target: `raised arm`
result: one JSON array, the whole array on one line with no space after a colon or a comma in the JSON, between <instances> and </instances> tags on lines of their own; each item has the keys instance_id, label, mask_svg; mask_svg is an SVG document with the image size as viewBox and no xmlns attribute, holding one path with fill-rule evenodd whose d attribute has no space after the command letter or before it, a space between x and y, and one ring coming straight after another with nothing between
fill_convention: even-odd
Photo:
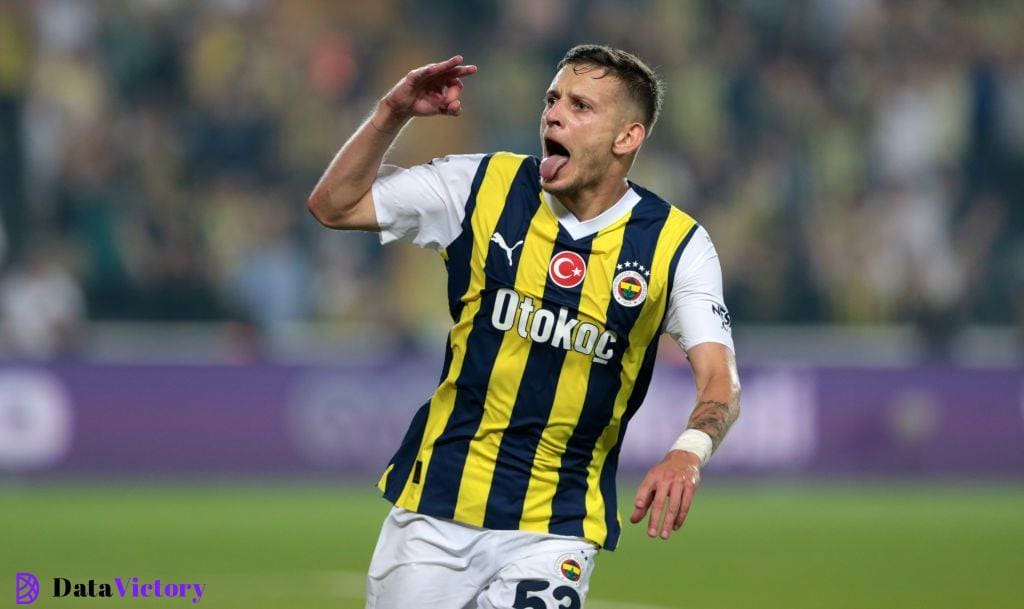
<instances>
[{"instance_id":1,"label":"raised arm","mask_svg":"<svg viewBox=\"0 0 1024 609\"><path fill-rule=\"evenodd\" d=\"M462 55L456 55L447 61L431 64L412 70L379 101L374 111L341 148L324 173L308 199L308 210L319 222L328 228L379 231L372 199L371 188L386 153L402 129L413 117L438 115L457 116L461 113L462 77L475 73L477 69L474 65L461 65Z\"/></svg>"},{"instance_id":2,"label":"raised arm","mask_svg":"<svg viewBox=\"0 0 1024 609\"><path fill-rule=\"evenodd\" d=\"M687 429L663 460L649 471L639 488L635 500L635 509L629 520L634 524L640 522L650 509L648 536L668 539L672 531L680 529L685 519L700 481L700 467L720 445L729 429L739 416L740 385L734 356L730 348L718 343L706 342L694 346L688 353L697 390L697 403L689 419Z\"/></svg>"}]
</instances>

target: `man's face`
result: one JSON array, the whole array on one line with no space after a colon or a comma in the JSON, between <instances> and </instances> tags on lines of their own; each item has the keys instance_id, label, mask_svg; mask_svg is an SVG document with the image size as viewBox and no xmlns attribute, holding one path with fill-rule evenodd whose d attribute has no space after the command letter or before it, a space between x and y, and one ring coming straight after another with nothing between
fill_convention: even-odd
<instances>
[{"instance_id":1,"label":"man's face","mask_svg":"<svg viewBox=\"0 0 1024 609\"><path fill-rule=\"evenodd\" d=\"M632 109L624 88L616 76L608 75L605 68L582 64L569 64L562 68L555 76L545 96L545 103L540 122L540 133L544 159L541 164L542 188L555 195L573 194L606 178L613 159L612 146L620 130L631 121L628 114Z\"/></svg>"}]
</instances>

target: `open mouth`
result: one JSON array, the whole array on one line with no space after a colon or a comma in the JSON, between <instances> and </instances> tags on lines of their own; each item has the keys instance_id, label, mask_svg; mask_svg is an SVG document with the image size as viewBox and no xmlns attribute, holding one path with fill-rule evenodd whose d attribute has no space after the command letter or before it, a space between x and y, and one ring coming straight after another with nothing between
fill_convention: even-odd
<instances>
[{"instance_id":1,"label":"open mouth","mask_svg":"<svg viewBox=\"0 0 1024 609\"><path fill-rule=\"evenodd\" d=\"M544 147L548 156L553 155L559 155L567 157L571 156L571 155L567 148L558 142L547 137L544 141Z\"/></svg>"},{"instance_id":2,"label":"open mouth","mask_svg":"<svg viewBox=\"0 0 1024 609\"><path fill-rule=\"evenodd\" d=\"M540 165L540 173L543 180L548 181L552 180L557 174L560 169L569 162L571 154L565 146L549 138L544 138L544 145L545 156Z\"/></svg>"}]
</instances>

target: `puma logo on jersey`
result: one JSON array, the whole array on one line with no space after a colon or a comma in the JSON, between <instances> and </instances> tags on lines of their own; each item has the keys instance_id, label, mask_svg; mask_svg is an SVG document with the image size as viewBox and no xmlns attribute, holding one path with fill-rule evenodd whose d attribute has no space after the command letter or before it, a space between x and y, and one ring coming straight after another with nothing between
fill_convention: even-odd
<instances>
[{"instance_id":1,"label":"puma logo on jersey","mask_svg":"<svg viewBox=\"0 0 1024 609\"><path fill-rule=\"evenodd\" d=\"M547 343L554 347L576 352L593 357L593 363L606 364L615 356L613 344L618 340L615 332L603 329L592 323L582 322L578 319L570 316L570 310L561 306L557 312L540 307L530 296L522 296L510 288L499 288L496 294L494 307L491 316L491 322L494 328L506 332L515 328L520 337L534 342Z\"/></svg>"},{"instance_id":2,"label":"puma logo on jersey","mask_svg":"<svg viewBox=\"0 0 1024 609\"><path fill-rule=\"evenodd\" d=\"M494 232L491 238L491 241L497 244L500 248L504 250L507 256L510 268L513 264L512 254L516 247L521 246L524 242L522 239L510 247L507 244L503 236L499 232Z\"/></svg>"}]
</instances>

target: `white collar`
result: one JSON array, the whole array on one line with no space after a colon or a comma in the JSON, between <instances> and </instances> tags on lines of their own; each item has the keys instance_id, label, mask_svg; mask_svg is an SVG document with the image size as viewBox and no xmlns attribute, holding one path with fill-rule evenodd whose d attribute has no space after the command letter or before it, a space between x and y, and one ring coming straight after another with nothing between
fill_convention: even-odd
<instances>
[{"instance_id":1,"label":"white collar","mask_svg":"<svg viewBox=\"0 0 1024 609\"><path fill-rule=\"evenodd\" d=\"M570 211L548 192L544 191L544 198L561 225L575 241L596 233L617 221L632 210L632 209L642 198L630 187L615 204L597 216L585 221L581 221Z\"/></svg>"}]
</instances>

